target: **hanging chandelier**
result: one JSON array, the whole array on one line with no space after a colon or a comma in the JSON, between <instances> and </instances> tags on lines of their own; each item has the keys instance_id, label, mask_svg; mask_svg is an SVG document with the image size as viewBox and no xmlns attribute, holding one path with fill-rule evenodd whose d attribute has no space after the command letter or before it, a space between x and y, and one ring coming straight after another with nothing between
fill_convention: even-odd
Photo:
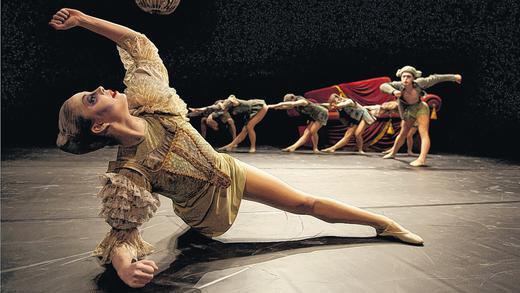
<instances>
[{"instance_id":1,"label":"hanging chandelier","mask_svg":"<svg viewBox=\"0 0 520 293\"><path fill-rule=\"evenodd\" d=\"M135 0L136 4L144 11L151 14L156 14L167 15L173 13L175 9L176 9L180 2L180 0Z\"/></svg>"}]
</instances>

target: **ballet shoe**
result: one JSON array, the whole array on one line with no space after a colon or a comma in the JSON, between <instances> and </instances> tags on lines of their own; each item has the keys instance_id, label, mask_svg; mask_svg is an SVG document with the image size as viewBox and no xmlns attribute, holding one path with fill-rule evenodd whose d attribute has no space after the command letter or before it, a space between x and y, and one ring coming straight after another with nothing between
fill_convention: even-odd
<instances>
[{"instance_id":1,"label":"ballet shoe","mask_svg":"<svg viewBox=\"0 0 520 293\"><path fill-rule=\"evenodd\" d=\"M407 230L397 223L393 221L385 228L377 231L377 237L392 237L401 241L405 243L416 245L421 245L425 242L420 236L414 233ZM396 227L398 231L389 231L395 229Z\"/></svg>"},{"instance_id":2,"label":"ballet shoe","mask_svg":"<svg viewBox=\"0 0 520 293\"><path fill-rule=\"evenodd\" d=\"M295 150L288 147L289 148L285 148L280 151L284 152L290 152L290 153L295 151Z\"/></svg>"},{"instance_id":3,"label":"ballet shoe","mask_svg":"<svg viewBox=\"0 0 520 293\"><path fill-rule=\"evenodd\" d=\"M384 157L383 155L383 159L391 159L395 158L395 155L394 155L390 153L386 154Z\"/></svg>"}]
</instances>

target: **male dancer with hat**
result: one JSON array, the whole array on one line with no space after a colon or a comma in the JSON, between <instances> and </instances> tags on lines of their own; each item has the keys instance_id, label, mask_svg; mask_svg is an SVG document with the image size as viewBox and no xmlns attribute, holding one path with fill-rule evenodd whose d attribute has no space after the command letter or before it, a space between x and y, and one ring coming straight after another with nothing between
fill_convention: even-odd
<instances>
[{"instance_id":1,"label":"male dancer with hat","mask_svg":"<svg viewBox=\"0 0 520 293\"><path fill-rule=\"evenodd\" d=\"M422 72L411 66L405 66L397 71L396 76L402 80L382 84L379 89L385 93L390 94L396 97L398 101L398 108L402 120L401 125L401 129L390 152L382 158L386 159L393 158L403 144L410 129L416 121L421 139L421 149L419 157L409 165L417 167L426 165L426 157L430 148L429 127L430 115L428 106L425 102L421 101L421 97L427 94L424 90L438 83L448 81L453 81L460 84L462 80L461 74L445 74L441 75L437 74L431 75L425 78L421 78Z\"/></svg>"}]
</instances>

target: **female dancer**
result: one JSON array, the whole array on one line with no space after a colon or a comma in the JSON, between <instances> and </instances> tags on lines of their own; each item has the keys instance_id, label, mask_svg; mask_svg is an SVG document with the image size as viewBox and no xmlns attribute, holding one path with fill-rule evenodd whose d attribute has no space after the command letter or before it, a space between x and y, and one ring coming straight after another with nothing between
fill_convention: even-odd
<instances>
[{"instance_id":1,"label":"female dancer","mask_svg":"<svg viewBox=\"0 0 520 293\"><path fill-rule=\"evenodd\" d=\"M209 108L204 111L198 110L202 108L188 108L192 111L188 115L188 117L194 117L202 115L201 122L201 135L206 139L207 131L208 126L215 131L219 131L219 121L224 125L226 125L233 139L237 138L236 137L236 128L234 120L231 116L228 111L220 110L221 109L215 110ZM224 101L222 100L217 100L212 107L217 106Z\"/></svg>"},{"instance_id":2,"label":"female dancer","mask_svg":"<svg viewBox=\"0 0 520 293\"><path fill-rule=\"evenodd\" d=\"M231 151L234 149L248 136L250 141L250 147L249 152L252 153L256 152L256 136L255 127L266 115L268 108L264 100L257 99L245 100L238 99L233 95L231 95L221 103L212 106L195 109L195 111L216 111L221 110L230 112L234 117L241 117L244 121L244 125L239 134L228 144L218 149L220 151Z\"/></svg>"},{"instance_id":3,"label":"female dancer","mask_svg":"<svg viewBox=\"0 0 520 293\"><path fill-rule=\"evenodd\" d=\"M116 161L110 162L104 185L99 193L103 203L101 214L112 228L92 254L99 257L103 263L112 263L120 278L131 287L142 287L153 279L153 274L158 268L152 260L137 260L152 252L153 247L142 239L137 228L152 217L160 203L156 191L172 199L175 211L187 224L210 237L224 233L234 221L242 198L260 202L294 213L308 214L332 223L351 223L373 226L379 236L391 236L408 243L421 244L423 240L386 217L325 198L318 198L292 188L275 177L239 161L228 155L216 152L188 122L186 105L168 84L168 75L156 48L146 36L119 25L87 15L72 9L61 9L52 18L50 25L59 31L79 26L101 35L117 43L120 56L127 71L124 80L126 87L124 94L100 86L92 91L83 91L75 94L64 102L60 110L57 144L62 150L77 154L85 153L99 149L108 144L119 144L119 149Z\"/></svg>"},{"instance_id":4,"label":"female dancer","mask_svg":"<svg viewBox=\"0 0 520 293\"><path fill-rule=\"evenodd\" d=\"M421 138L421 149L419 157L410 163L410 165L417 167L426 165L426 157L429 151L430 146L429 127L430 115L428 105L420 99L426 94L424 90L440 82L451 81L461 83L462 79L461 75L457 74L431 75L425 78L421 78L422 72L417 70L411 66L405 66L398 70L396 74L401 80L382 84L379 89L385 93L393 95L398 99L399 111L402 120L401 129L392 148L390 153L386 154L383 158L387 159L394 158L400 147L401 147L413 124L417 121L419 134Z\"/></svg>"},{"instance_id":5,"label":"female dancer","mask_svg":"<svg viewBox=\"0 0 520 293\"><path fill-rule=\"evenodd\" d=\"M385 113L398 113L398 101L390 101L382 104L383 105L377 105L367 106L364 108L368 109L371 114L375 116L379 116ZM407 149L407 153L409 156L413 156L417 155L413 152L413 142L414 136L418 129L418 125L416 121L409 131L406 138ZM392 152L392 147L382 152L383 154L387 154Z\"/></svg>"},{"instance_id":6,"label":"female dancer","mask_svg":"<svg viewBox=\"0 0 520 293\"><path fill-rule=\"evenodd\" d=\"M318 142L319 138L318 133L319 129L327 124L328 116L328 110L322 106L316 103L310 101L301 96L297 96L293 94L286 94L284 97L284 101L276 104L270 105L267 107L274 109L294 109L301 114L309 118L309 123L303 134L295 143L288 147L283 149L282 151L293 152L307 142L310 137L313 147L313 153L319 153L318 146Z\"/></svg>"},{"instance_id":7,"label":"female dancer","mask_svg":"<svg viewBox=\"0 0 520 293\"><path fill-rule=\"evenodd\" d=\"M321 150L323 151L332 153L346 145L354 133L356 142L359 154L364 154L363 145L364 144L362 135L366 125L370 125L375 122L375 118L361 105L351 99L342 97L337 94L332 94L328 101L328 107L332 109L338 109L342 122L348 126L350 126L345 133L343 138L334 145L328 148Z\"/></svg>"}]
</instances>

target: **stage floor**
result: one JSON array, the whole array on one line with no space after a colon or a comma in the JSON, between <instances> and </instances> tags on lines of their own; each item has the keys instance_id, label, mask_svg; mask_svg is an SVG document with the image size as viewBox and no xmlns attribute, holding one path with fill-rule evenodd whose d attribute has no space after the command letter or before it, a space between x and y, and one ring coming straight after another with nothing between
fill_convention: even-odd
<instances>
[{"instance_id":1,"label":"stage floor","mask_svg":"<svg viewBox=\"0 0 520 293\"><path fill-rule=\"evenodd\" d=\"M188 229L174 214L169 199L161 197L162 206L156 216L142 227L143 238L155 245L157 252L149 257L157 262L161 270L142 292L437 292L519 292L520 283L520 165L493 159L452 155L430 155L428 168L413 168L406 164L414 159L402 155L395 160L382 160L379 154L371 153L366 156L344 153L313 155L308 152L289 154L266 148L255 154L240 152L231 155L272 174L297 188L319 196L329 197L389 216L424 238L425 246L417 247L374 237L374 229L355 225L329 224L309 217L290 214L256 203L243 202L236 222L231 230L216 240L209 240ZM114 158L116 149L107 149L83 156L70 155L55 149L3 149L2 154L1 179L1 292L110 292L125 288L110 269L105 271L89 253L110 228L97 215L101 204L96 194L100 187L98 175L104 173L108 161Z\"/></svg>"}]
</instances>

